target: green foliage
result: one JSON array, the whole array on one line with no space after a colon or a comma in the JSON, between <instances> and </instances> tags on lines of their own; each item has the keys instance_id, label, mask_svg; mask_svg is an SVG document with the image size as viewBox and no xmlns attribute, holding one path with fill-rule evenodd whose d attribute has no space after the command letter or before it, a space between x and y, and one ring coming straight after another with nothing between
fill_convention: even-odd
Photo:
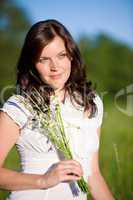
<instances>
[{"instance_id":1,"label":"green foliage","mask_svg":"<svg viewBox=\"0 0 133 200\"><path fill-rule=\"evenodd\" d=\"M16 71L16 65L22 43L23 40L25 36L26 32L30 26L30 23L26 14L22 9L17 6L13 0L3 0L5 1L1 1L0 10L0 53L0 62L1 60L0 67L0 91L5 87L10 85L10 86L15 83ZM8 92L9 94L9 89Z\"/></svg>"},{"instance_id":2,"label":"green foliage","mask_svg":"<svg viewBox=\"0 0 133 200\"><path fill-rule=\"evenodd\" d=\"M90 79L97 84L98 90L107 91L111 94L116 92L122 88L133 82L132 68L133 64L133 49L132 49L121 43L112 39L102 34L91 40L87 37L81 37L79 41L79 46L81 50L86 66L87 79Z\"/></svg>"},{"instance_id":3,"label":"green foliage","mask_svg":"<svg viewBox=\"0 0 133 200\"><path fill-rule=\"evenodd\" d=\"M126 199L130 200L133 199L133 180L132 176L133 166L131 159L133 154L132 143L133 145L132 131L133 127L132 123L132 119L133 117L128 117L130 116L126 115L119 111L114 103L114 99L110 97L109 96L110 100L109 101L105 99L104 108L105 109L104 113L104 117L101 135L100 161L101 170L104 176L114 195L116 200L122 200Z\"/></svg>"}]
</instances>

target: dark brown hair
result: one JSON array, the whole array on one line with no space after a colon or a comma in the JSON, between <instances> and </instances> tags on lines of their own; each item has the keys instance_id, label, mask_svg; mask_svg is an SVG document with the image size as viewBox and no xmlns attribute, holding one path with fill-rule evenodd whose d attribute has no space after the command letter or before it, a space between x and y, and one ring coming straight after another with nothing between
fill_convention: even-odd
<instances>
[{"instance_id":1,"label":"dark brown hair","mask_svg":"<svg viewBox=\"0 0 133 200\"><path fill-rule=\"evenodd\" d=\"M20 57L18 61L17 70L17 85L20 89L20 94L23 95L26 93L30 94L32 97L32 88L36 88L42 96L46 98L46 103L49 104L50 98L51 93L54 92L52 88L44 82L41 79L38 72L35 67L35 63L37 62L44 47L50 43L54 38L55 36L59 36L63 39L68 55L72 58L71 63L71 72L70 76L68 80L65 84L65 91L67 91L70 96L72 102L76 102L78 106L79 105L84 107L84 110L90 110L90 116L94 115L96 111L96 106L94 102L95 93L91 86L91 82L86 82L86 79L84 66L79 49L68 30L64 27L65 26L56 20L50 19L49 20L41 21L33 25L27 34L21 53Z\"/></svg>"}]
</instances>

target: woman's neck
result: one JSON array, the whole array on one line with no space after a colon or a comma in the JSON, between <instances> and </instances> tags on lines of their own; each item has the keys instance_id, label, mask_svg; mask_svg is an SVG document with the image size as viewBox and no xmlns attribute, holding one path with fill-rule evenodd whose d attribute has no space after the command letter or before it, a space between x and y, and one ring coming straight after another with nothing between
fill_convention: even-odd
<instances>
[{"instance_id":1,"label":"woman's neck","mask_svg":"<svg viewBox=\"0 0 133 200\"><path fill-rule=\"evenodd\" d=\"M64 89L57 89L53 92L55 92L55 96L57 97L60 102L64 103L66 95L66 90Z\"/></svg>"}]
</instances>

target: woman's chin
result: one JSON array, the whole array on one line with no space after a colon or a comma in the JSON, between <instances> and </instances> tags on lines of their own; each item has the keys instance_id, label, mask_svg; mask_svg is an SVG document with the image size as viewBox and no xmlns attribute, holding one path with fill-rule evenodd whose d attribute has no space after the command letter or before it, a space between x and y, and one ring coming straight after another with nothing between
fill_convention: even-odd
<instances>
[{"instance_id":1,"label":"woman's chin","mask_svg":"<svg viewBox=\"0 0 133 200\"><path fill-rule=\"evenodd\" d=\"M60 84L56 83L58 84L51 84L51 88L52 87L54 91L59 91L63 89L64 87L64 85Z\"/></svg>"},{"instance_id":2,"label":"woman's chin","mask_svg":"<svg viewBox=\"0 0 133 200\"><path fill-rule=\"evenodd\" d=\"M63 91L64 87L65 86L61 86L59 87L53 87L55 94L58 94Z\"/></svg>"}]
</instances>

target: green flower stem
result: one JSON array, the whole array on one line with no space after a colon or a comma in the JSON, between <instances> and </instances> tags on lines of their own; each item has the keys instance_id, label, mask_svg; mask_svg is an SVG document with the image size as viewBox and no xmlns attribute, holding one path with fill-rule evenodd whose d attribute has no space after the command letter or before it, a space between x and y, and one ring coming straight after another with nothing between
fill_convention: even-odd
<instances>
[{"instance_id":1,"label":"green flower stem","mask_svg":"<svg viewBox=\"0 0 133 200\"><path fill-rule=\"evenodd\" d=\"M60 126L59 127L62 134L61 133L66 149L67 153L68 151L69 159L72 159L72 154L70 150L70 148L68 142L66 144L66 138L64 126L63 121L61 115L61 110L59 104L57 104L56 109L56 111L57 121Z\"/></svg>"},{"instance_id":2,"label":"green flower stem","mask_svg":"<svg viewBox=\"0 0 133 200\"><path fill-rule=\"evenodd\" d=\"M56 114L57 120L57 121L60 125L60 130L62 134L63 140L65 144L66 149L68 153L69 157L68 159L72 159L73 158L72 156L72 152L71 154L70 148L67 142L67 145L66 142L66 138L64 126L63 121L61 116L61 112L59 104L57 104L56 109L57 113L56 111L57 116ZM80 186L81 191L85 193L89 193L88 185L85 181L83 177L83 175L80 180L77 181L79 188Z\"/></svg>"}]
</instances>

